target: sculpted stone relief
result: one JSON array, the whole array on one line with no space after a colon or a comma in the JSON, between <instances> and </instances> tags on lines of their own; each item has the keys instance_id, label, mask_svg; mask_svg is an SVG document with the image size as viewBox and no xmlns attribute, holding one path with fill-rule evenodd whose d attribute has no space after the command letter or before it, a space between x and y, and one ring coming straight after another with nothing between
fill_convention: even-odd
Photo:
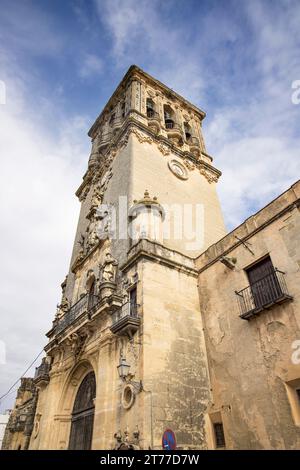
<instances>
[{"instance_id":1,"label":"sculpted stone relief","mask_svg":"<svg viewBox=\"0 0 300 470\"><path fill-rule=\"evenodd\" d=\"M106 254L105 259L101 269L102 274L101 279L102 282L115 282L116 280L116 275L118 263L116 259L112 257L112 256L109 252L107 253Z\"/></svg>"}]
</instances>

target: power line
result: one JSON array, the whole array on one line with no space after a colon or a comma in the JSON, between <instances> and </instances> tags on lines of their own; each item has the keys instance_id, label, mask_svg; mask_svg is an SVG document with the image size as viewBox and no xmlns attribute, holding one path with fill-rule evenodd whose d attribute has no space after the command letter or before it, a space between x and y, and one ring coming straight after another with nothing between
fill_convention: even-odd
<instances>
[{"instance_id":1,"label":"power line","mask_svg":"<svg viewBox=\"0 0 300 470\"><path fill-rule=\"evenodd\" d=\"M28 371L34 364L44 351L44 349L42 349L42 350L38 355L27 368L24 372L18 379L8 390L5 394L0 397L0 403L12 390L24 376Z\"/></svg>"}]
</instances>

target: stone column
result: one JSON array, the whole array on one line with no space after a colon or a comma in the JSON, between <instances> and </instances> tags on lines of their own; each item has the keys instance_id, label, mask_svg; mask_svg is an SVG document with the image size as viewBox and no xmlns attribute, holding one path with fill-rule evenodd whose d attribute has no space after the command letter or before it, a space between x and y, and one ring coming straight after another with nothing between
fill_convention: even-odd
<instances>
[{"instance_id":1,"label":"stone column","mask_svg":"<svg viewBox=\"0 0 300 470\"><path fill-rule=\"evenodd\" d=\"M116 392L117 381L116 344L115 338L108 334L101 344L98 363L97 380L97 390L95 404L95 413L92 449L112 449L114 442L114 433L117 432L116 417L116 413L118 408L117 403L117 390Z\"/></svg>"}]
</instances>

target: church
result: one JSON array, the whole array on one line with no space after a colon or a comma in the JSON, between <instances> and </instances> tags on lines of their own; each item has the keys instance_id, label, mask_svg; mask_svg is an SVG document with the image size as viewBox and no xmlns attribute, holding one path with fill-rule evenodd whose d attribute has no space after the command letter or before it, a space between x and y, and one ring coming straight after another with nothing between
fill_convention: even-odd
<instances>
[{"instance_id":1,"label":"church","mask_svg":"<svg viewBox=\"0 0 300 470\"><path fill-rule=\"evenodd\" d=\"M206 150L202 129L205 113L172 90L134 65L128 71L89 131L91 150L87 170L76 193L81 207L69 270L61 285L62 296L47 337L44 357L33 378L23 378L3 441L2 449L168 449L163 436L168 431L179 449L300 449L300 181L227 234L216 189L221 173Z\"/></svg>"}]
</instances>

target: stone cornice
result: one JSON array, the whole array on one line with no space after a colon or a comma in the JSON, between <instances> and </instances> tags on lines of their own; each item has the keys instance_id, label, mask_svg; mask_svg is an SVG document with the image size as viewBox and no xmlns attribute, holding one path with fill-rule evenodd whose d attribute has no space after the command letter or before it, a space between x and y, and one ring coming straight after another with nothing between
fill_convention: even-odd
<instances>
[{"instance_id":1,"label":"stone cornice","mask_svg":"<svg viewBox=\"0 0 300 470\"><path fill-rule=\"evenodd\" d=\"M128 252L128 260L119 268L125 272L131 268L136 263L142 259L145 259L168 267L192 276L197 278L198 272L194 264L194 260L174 250L168 248L156 242L146 239L142 239L132 246Z\"/></svg>"},{"instance_id":2,"label":"stone cornice","mask_svg":"<svg viewBox=\"0 0 300 470\"><path fill-rule=\"evenodd\" d=\"M201 174L207 179L209 183L217 182L222 172L206 161L208 160L212 161L212 157L202 151L203 158L196 158L192 153L187 150L183 151L171 142L165 136L157 135L146 125L136 119L132 114L143 115L134 110L127 115L127 117L119 131L112 140L103 154L103 159L109 161L104 170L110 164L117 152L127 144L130 134L135 134L141 143L147 142L148 144L156 143L160 152L165 156L171 155L171 152L181 158L189 170L198 168ZM82 195L88 190L95 177L99 172L99 167L93 169L89 169L85 175L83 181L76 192L76 194L81 201Z\"/></svg>"},{"instance_id":3,"label":"stone cornice","mask_svg":"<svg viewBox=\"0 0 300 470\"><path fill-rule=\"evenodd\" d=\"M259 211L248 218L231 232L211 246L196 259L196 264L200 273L218 261L224 256L229 255L234 249L248 241L252 237L280 218L285 214L292 211L297 207L299 211L300 204L300 200L299 196L300 192L300 181L298 181L287 190Z\"/></svg>"}]
</instances>

